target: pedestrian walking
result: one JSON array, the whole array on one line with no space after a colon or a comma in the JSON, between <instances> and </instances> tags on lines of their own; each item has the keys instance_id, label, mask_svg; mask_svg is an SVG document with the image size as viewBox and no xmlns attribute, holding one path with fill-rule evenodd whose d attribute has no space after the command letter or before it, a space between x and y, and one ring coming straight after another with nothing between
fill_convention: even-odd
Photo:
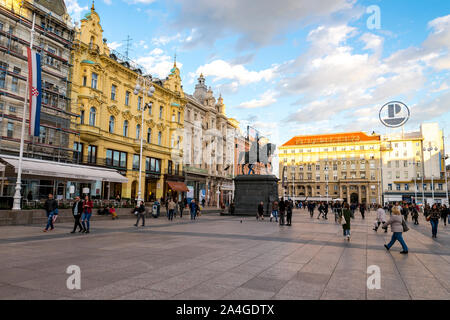
<instances>
[{"instance_id":1,"label":"pedestrian walking","mask_svg":"<svg viewBox=\"0 0 450 320\"><path fill-rule=\"evenodd\" d=\"M396 206L392 208L392 215L389 220L385 224L384 222L383 227L388 227L389 225L391 226L392 236L391 240L389 244L384 244L385 248L389 251L393 244L397 241L399 241L401 245L403 250L399 253L404 254L408 254L408 248L403 238L402 234L404 231L403 226L403 222L404 220L402 216L400 211L397 206Z\"/></svg>"},{"instance_id":2,"label":"pedestrian walking","mask_svg":"<svg viewBox=\"0 0 450 320\"><path fill-rule=\"evenodd\" d=\"M89 196L90 195L86 195L82 205L83 211L81 219L83 228L83 233L89 233L90 231L90 219L92 214L93 204Z\"/></svg>"},{"instance_id":3,"label":"pedestrian walking","mask_svg":"<svg viewBox=\"0 0 450 320\"><path fill-rule=\"evenodd\" d=\"M406 204L402 206L401 213L405 221L407 221L409 213L409 209L407 204Z\"/></svg>"},{"instance_id":4,"label":"pedestrian walking","mask_svg":"<svg viewBox=\"0 0 450 320\"><path fill-rule=\"evenodd\" d=\"M264 204L262 200L258 206L257 211L257 215L256 219L259 220L259 219L264 220Z\"/></svg>"},{"instance_id":5,"label":"pedestrian walking","mask_svg":"<svg viewBox=\"0 0 450 320\"><path fill-rule=\"evenodd\" d=\"M174 212L176 208L176 205L172 198L169 200L168 207L168 217L169 221L172 221L174 216Z\"/></svg>"},{"instance_id":6,"label":"pedestrian walking","mask_svg":"<svg viewBox=\"0 0 450 320\"><path fill-rule=\"evenodd\" d=\"M325 202L324 207L324 218L325 220L329 219L327 217L329 209L329 205L328 202Z\"/></svg>"},{"instance_id":7,"label":"pedestrian walking","mask_svg":"<svg viewBox=\"0 0 450 320\"><path fill-rule=\"evenodd\" d=\"M285 201L281 197L279 204L279 213L280 218L279 223L280 225L284 225L286 205Z\"/></svg>"},{"instance_id":8,"label":"pedestrian walking","mask_svg":"<svg viewBox=\"0 0 450 320\"><path fill-rule=\"evenodd\" d=\"M286 209L287 226L291 226L292 224L292 217L293 209L294 205L292 200L289 200Z\"/></svg>"},{"instance_id":9,"label":"pedestrian walking","mask_svg":"<svg viewBox=\"0 0 450 320\"><path fill-rule=\"evenodd\" d=\"M145 213L146 209L145 208L144 201L140 201L140 204L135 207L134 211L137 216L137 219L135 224L133 225L136 227L138 227L139 222L142 217L142 227L146 226L145 225Z\"/></svg>"},{"instance_id":10,"label":"pedestrian walking","mask_svg":"<svg viewBox=\"0 0 450 320\"><path fill-rule=\"evenodd\" d=\"M202 206L204 209L205 205L205 201L206 202L204 198L203 198L201 202L202 202Z\"/></svg>"},{"instance_id":11,"label":"pedestrian walking","mask_svg":"<svg viewBox=\"0 0 450 320\"><path fill-rule=\"evenodd\" d=\"M384 224L386 221L386 213L384 209L381 205L380 206L379 204L376 212L377 216L374 227L373 231L377 231L380 225ZM387 232L387 228L384 228L385 232L386 234Z\"/></svg>"},{"instance_id":12,"label":"pedestrian walking","mask_svg":"<svg viewBox=\"0 0 450 320\"><path fill-rule=\"evenodd\" d=\"M342 213L341 219L341 223L342 225L344 238L346 238L349 242L350 240L351 218L351 210L349 205L347 204L349 203L345 203L344 206Z\"/></svg>"},{"instance_id":13,"label":"pedestrian walking","mask_svg":"<svg viewBox=\"0 0 450 320\"><path fill-rule=\"evenodd\" d=\"M447 224L447 220L449 216L449 214L450 208L449 208L444 204L441 211L441 217L443 221L445 227Z\"/></svg>"},{"instance_id":14,"label":"pedestrian walking","mask_svg":"<svg viewBox=\"0 0 450 320\"><path fill-rule=\"evenodd\" d=\"M195 220L196 218L197 206L198 208L197 204L196 204L194 199L192 199L189 205L191 217L191 220Z\"/></svg>"},{"instance_id":15,"label":"pedestrian walking","mask_svg":"<svg viewBox=\"0 0 450 320\"><path fill-rule=\"evenodd\" d=\"M79 228L79 232L83 232L83 228L80 222L82 212L83 212L82 202L79 196L76 196L75 201L72 206L72 212L74 219L74 224L73 231L70 232L74 234L77 228L78 226Z\"/></svg>"},{"instance_id":16,"label":"pedestrian walking","mask_svg":"<svg viewBox=\"0 0 450 320\"><path fill-rule=\"evenodd\" d=\"M361 203L363 204L360 204L359 209L363 220L365 219L365 215L366 207L365 203Z\"/></svg>"},{"instance_id":17,"label":"pedestrian walking","mask_svg":"<svg viewBox=\"0 0 450 320\"><path fill-rule=\"evenodd\" d=\"M437 238L438 224L439 224L440 216L440 211L436 204L433 204L433 205L428 216L427 217L427 221L429 221L432 227L432 238Z\"/></svg>"},{"instance_id":18,"label":"pedestrian walking","mask_svg":"<svg viewBox=\"0 0 450 320\"><path fill-rule=\"evenodd\" d=\"M49 194L47 199L44 204L44 208L46 212L47 218L47 223L46 228L42 231L47 232L49 228L51 230L55 229L53 224L56 219L56 217L58 213L58 206L57 201L53 198L53 194Z\"/></svg>"},{"instance_id":19,"label":"pedestrian walking","mask_svg":"<svg viewBox=\"0 0 450 320\"><path fill-rule=\"evenodd\" d=\"M320 219L321 214L323 217L324 215L324 207L322 202L320 202L318 207L318 211L319 211L317 219Z\"/></svg>"},{"instance_id":20,"label":"pedestrian walking","mask_svg":"<svg viewBox=\"0 0 450 320\"><path fill-rule=\"evenodd\" d=\"M179 200L178 207L179 205L180 218L184 217L183 216L183 212L185 207L185 204L183 200L181 200L180 202Z\"/></svg>"},{"instance_id":21,"label":"pedestrian walking","mask_svg":"<svg viewBox=\"0 0 450 320\"><path fill-rule=\"evenodd\" d=\"M278 201L275 200L272 204L272 211L270 219L270 223L274 217L275 219L275 221L278 222L278 212L279 208Z\"/></svg>"},{"instance_id":22,"label":"pedestrian walking","mask_svg":"<svg viewBox=\"0 0 450 320\"><path fill-rule=\"evenodd\" d=\"M419 225L418 219L419 217L419 212L417 206L413 205L411 211L411 215L413 222L414 220L414 225Z\"/></svg>"}]
</instances>

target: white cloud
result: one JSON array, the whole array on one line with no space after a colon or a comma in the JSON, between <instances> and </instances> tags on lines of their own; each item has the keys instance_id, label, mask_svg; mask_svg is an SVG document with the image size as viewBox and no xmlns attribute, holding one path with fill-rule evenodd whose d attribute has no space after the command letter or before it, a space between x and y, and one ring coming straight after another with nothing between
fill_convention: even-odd
<instances>
[{"instance_id":1,"label":"white cloud","mask_svg":"<svg viewBox=\"0 0 450 320\"><path fill-rule=\"evenodd\" d=\"M248 70L242 65L233 65L223 60L220 59L199 67L196 71L196 76L202 73L206 76L210 76L214 77L213 82L219 81L225 79L236 81L241 85L245 85L262 81L271 81L275 76L278 68L277 64L271 67L260 71L252 71Z\"/></svg>"},{"instance_id":2,"label":"white cloud","mask_svg":"<svg viewBox=\"0 0 450 320\"><path fill-rule=\"evenodd\" d=\"M162 79L166 78L173 66L173 57L166 55L164 55L161 49L156 48L150 52L147 56L143 56L137 59L136 62L144 67L147 72L158 77ZM181 69L183 64L177 61L177 67Z\"/></svg>"},{"instance_id":3,"label":"white cloud","mask_svg":"<svg viewBox=\"0 0 450 320\"><path fill-rule=\"evenodd\" d=\"M177 35L171 36L165 36L165 35L158 37L152 38L152 44L156 46L164 46L171 42L182 39L181 38L181 34L179 33L175 34Z\"/></svg>"},{"instance_id":4,"label":"white cloud","mask_svg":"<svg viewBox=\"0 0 450 320\"><path fill-rule=\"evenodd\" d=\"M288 69L294 74L281 80L279 86L280 94L290 94L299 96L296 102L301 107L294 113L287 117L288 121L303 123L325 119L332 119L345 110L353 112L363 107L378 105L393 99L412 100L426 85L430 78L430 68L440 71L450 70L450 16L446 16L429 22L430 34L420 47L413 47L397 51L384 58L382 56L384 38L367 32L358 38L365 44L364 53L356 53L354 48L348 45L348 40L357 34L354 28L346 26L333 26L329 27L321 26L310 32L308 39L310 46L307 52L298 57L296 61ZM447 90L447 83L442 83L440 88L436 91L441 92ZM439 107L431 113L437 115ZM441 113L445 113L443 107ZM448 101L445 99L437 101Z\"/></svg>"},{"instance_id":5,"label":"white cloud","mask_svg":"<svg viewBox=\"0 0 450 320\"><path fill-rule=\"evenodd\" d=\"M157 56L161 55L165 52L163 50L159 48L157 48L153 49L150 53L150 55Z\"/></svg>"},{"instance_id":6,"label":"white cloud","mask_svg":"<svg viewBox=\"0 0 450 320\"><path fill-rule=\"evenodd\" d=\"M244 102L239 105L238 108L246 109L250 109L264 107L268 106L275 103L277 101L275 98L275 93L273 90L269 90L262 94L260 98L258 99L253 99L247 102Z\"/></svg>"},{"instance_id":7,"label":"white cloud","mask_svg":"<svg viewBox=\"0 0 450 320\"><path fill-rule=\"evenodd\" d=\"M72 18L74 21L78 21L82 18L81 17L82 12L88 10L88 6L81 7L78 2L78 0L65 0L66 7L69 14Z\"/></svg>"},{"instance_id":8,"label":"white cloud","mask_svg":"<svg viewBox=\"0 0 450 320\"><path fill-rule=\"evenodd\" d=\"M156 1L157 0L126 0L128 3L133 4L150 4Z\"/></svg>"},{"instance_id":9,"label":"white cloud","mask_svg":"<svg viewBox=\"0 0 450 320\"><path fill-rule=\"evenodd\" d=\"M365 44L364 50L372 50L376 52L379 52L382 48L384 40L383 38L377 35L370 33L364 33L360 38L360 40L364 42Z\"/></svg>"},{"instance_id":10,"label":"white cloud","mask_svg":"<svg viewBox=\"0 0 450 320\"><path fill-rule=\"evenodd\" d=\"M192 38L190 44L194 45L200 43L211 46L218 38L227 36L231 34L238 35L240 46L260 46L272 43L279 35L303 24L308 23L341 11L352 9L356 0L323 0L319 1L301 0L280 0L276 1L268 0L249 1L235 0L176 0L178 13L173 24L173 28L189 29L196 28L197 32Z\"/></svg>"},{"instance_id":11,"label":"white cloud","mask_svg":"<svg viewBox=\"0 0 450 320\"><path fill-rule=\"evenodd\" d=\"M113 50L116 50L123 45L123 43L117 42L112 42L108 44L108 47Z\"/></svg>"},{"instance_id":12,"label":"white cloud","mask_svg":"<svg viewBox=\"0 0 450 320\"><path fill-rule=\"evenodd\" d=\"M112 4L112 0L103 0L104 3L108 5L111 5Z\"/></svg>"}]
</instances>

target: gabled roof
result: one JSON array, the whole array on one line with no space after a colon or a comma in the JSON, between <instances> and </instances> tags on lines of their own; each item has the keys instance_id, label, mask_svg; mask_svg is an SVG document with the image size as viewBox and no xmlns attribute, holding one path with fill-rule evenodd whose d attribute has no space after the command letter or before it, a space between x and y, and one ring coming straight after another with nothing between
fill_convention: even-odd
<instances>
[{"instance_id":1,"label":"gabled roof","mask_svg":"<svg viewBox=\"0 0 450 320\"><path fill-rule=\"evenodd\" d=\"M324 134L320 135L298 136L294 137L281 146L294 146L303 145L318 144L341 143L355 142L366 141L380 141L380 135L368 135L363 132L351 132L349 133L344 133Z\"/></svg>"}]
</instances>

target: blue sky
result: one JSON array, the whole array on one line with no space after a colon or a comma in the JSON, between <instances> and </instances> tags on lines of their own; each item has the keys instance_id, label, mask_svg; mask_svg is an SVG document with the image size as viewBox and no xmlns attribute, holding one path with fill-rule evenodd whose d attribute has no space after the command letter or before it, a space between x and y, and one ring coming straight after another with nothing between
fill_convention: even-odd
<instances>
[{"instance_id":1,"label":"blue sky","mask_svg":"<svg viewBox=\"0 0 450 320\"><path fill-rule=\"evenodd\" d=\"M405 127L406 131L418 130L422 121L437 121L445 131L446 139L450 141L450 45L450 0L411 1L401 0L390 1L324 0L320 1L298 0L227 0L95 0L95 6L109 44L120 52L125 52L125 40L128 35L133 39L129 55L155 76L164 77L169 73L176 52L185 92L192 93L198 76L202 71L217 97L221 93L227 108L227 115L245 123L250 122L279 145L296 135L363 130L369 132L386 133L378 119L378 109L387 102L400 99L411 108L411 118ZM73 19L77 20L89 11L92 0L65 0ZM373 16L365 10L374 5L380 9L380 28L369 28L367 21ZM450 153L450 144L446 142L446 153Z\"/></svg>"}]
</instances>

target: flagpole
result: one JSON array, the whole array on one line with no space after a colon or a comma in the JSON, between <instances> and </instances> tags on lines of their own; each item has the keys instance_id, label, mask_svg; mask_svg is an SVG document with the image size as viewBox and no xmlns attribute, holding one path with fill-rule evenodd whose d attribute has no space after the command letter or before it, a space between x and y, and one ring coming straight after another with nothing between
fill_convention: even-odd
<instances>
[{"instance_id":1,"label":"flagpole","mask_svg":"<svg viewBox=\"0 0 450 320\"><path fill-rule=\"evenodd\" d=\"M30 81L29 76L27 76L27 82L24 100L24 104L23 113L21 133L20 148L19 159L17 179L16 184L14 198L13 206L12 210L21 210L21 186L22 164L23 155L24 141L25 130L26 120L26 112L27 104L28 92ZM34 48L33 47L34 34L35 20L35 13L33 13L33 19L31 32L30 49Z\"/></svg>"}]
</instances>

